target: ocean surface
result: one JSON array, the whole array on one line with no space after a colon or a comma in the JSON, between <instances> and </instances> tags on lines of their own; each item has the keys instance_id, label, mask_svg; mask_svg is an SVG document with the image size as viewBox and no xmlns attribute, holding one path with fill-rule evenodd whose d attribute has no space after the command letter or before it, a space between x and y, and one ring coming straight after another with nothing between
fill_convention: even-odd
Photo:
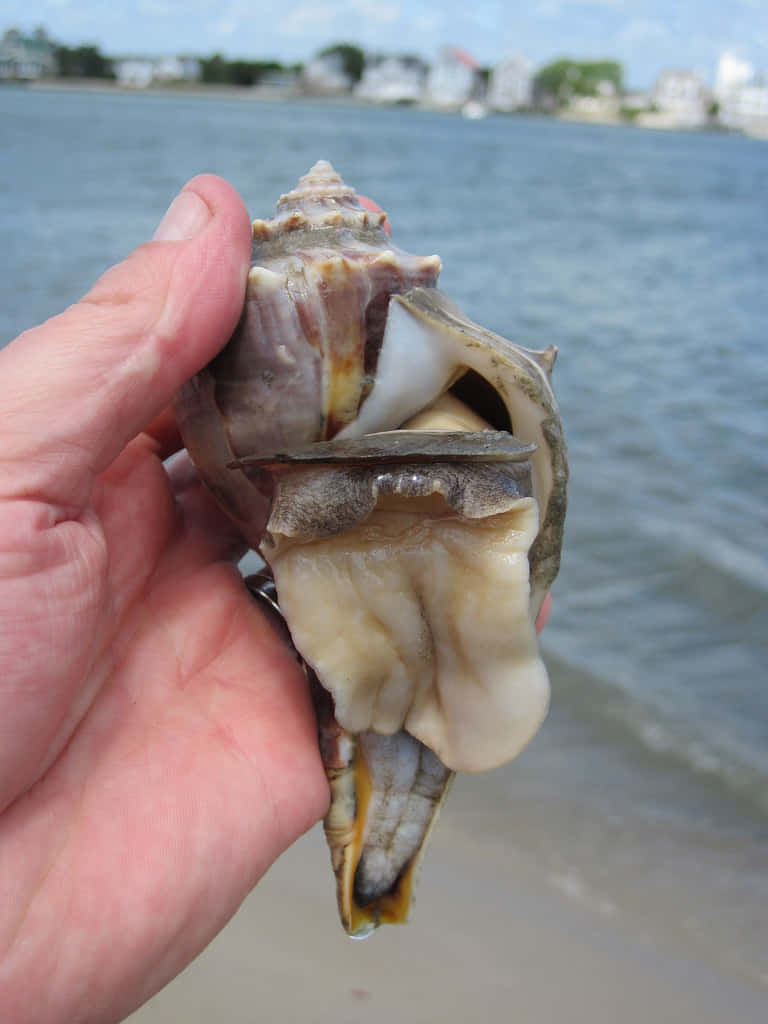
<instances>
[{"instance_id":1,"label":"ocean surface","mask_svg":"<svg viewBox=\"0 0 768 1024\"><path fill-rule=\"evenodd\" d=\"M240 190L253 216L269 216L278 197L318 158L330 159L348 182L388 210L397 244L417 254L440 253L444 267L440 285L474 320L527 346L560 348L554 378L569 442L572 484L563 567L554 589L554 615L541 641L554 685L551 716L528 750L514 763L488 776L459 779L468 816L450 826L491 835L503 821L515 850L557 887L601 914L627 917L650 941L661 934L707 962L768 988L768 144L731 135L667 133L496 116L477 121L419 111L165 95L97 94L1 88L0 93L0 344L78 298L101 272L151 235L170 200L188 178L205 170L223 175Z\"/></svg>"}]
</instances>

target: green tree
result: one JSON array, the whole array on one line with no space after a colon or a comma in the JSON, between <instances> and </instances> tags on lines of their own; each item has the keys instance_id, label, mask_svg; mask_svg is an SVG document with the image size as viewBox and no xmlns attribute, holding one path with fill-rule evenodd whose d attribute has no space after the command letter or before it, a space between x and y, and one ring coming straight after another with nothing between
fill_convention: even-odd
<instances>
[{"instance_id":1,"label":"green tree","mask_svg":"<svg viewBox=\"0 0 768 1024\"><path fill-rule=\"evenodd\" d=\"M539 97L548 97L558 105L565 103L574 95L590 96L597 95L605 83L609 83L617 94L621 94L623 83L623 66L617 61L594 61L588 62L562 58L547 65L538 72L534 81L535 94Z\"/></svg>"},{"instance_id":2,"label":"green tree","mask_svg":"<svg viewBox=\"0 0 768 1024\"><path fill-rule=\"evenodd\" d=\"M222 84L228 82L228 62L219 54L217 53L207 58L203 58L200 62L200 77L202 82L209 84Z\"/></svg>"},{"instance_id":3,"label":"green tree","mask_svg":"<svg viewBox=\"0 0 768 1024\"><path fill-rule=\"evenodd\" d=\"M227 80L232 84L242 86L252 86L257 82L259 77L255 62L242 60L230 62L227 68Z\"/></svg>"},{"instance_id":4,"label":"green tree","mask_svg":"<svg viewBox=\"0 0 768 1024\"><path fill-rule=\"evenodd\" d=\"M103 55L96 45L84 45L73 48L61 45L56 48L56 55L59 77L76 77L114 79L115 75L111 60Z\"/></svg>"}]
</instances>

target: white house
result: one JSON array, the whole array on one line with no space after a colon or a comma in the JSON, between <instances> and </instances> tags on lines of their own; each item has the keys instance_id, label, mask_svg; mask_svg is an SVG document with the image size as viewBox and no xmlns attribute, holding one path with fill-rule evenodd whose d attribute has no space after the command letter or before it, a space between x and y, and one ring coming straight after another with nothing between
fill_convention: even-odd
<instances>
[{"instance_id":1,"label":"white house","mask_svg":"<svg viewBox=\"0 0 768 1024\"><path fill-rule=\"evenodd\" d=\"M503 59L493 70L490 77L487 102L489 107L498 111L508 112L531 106L533 89L533 69L531 63L522 56L515 55Z\"/></svg>"},{"instance_id":2,"label":"white house","mask_svg":"<svg viewBox=\"0 0 768 1024\"><path fill-rule=\"evenodd\" d=\"M768 86L760 84L747 84L729 93L719 100L719 119L725 126L763 136L768 135Z\"/></svg>"},{"instance_id":3,"label":"white house","mask_svg":"<svg viewBox=\"0 0 768 1024\"><path fill-rule=\"evenodd\" d=\"M118 84L125 87L136 88L147 88L153 81L154 61L146 58L122 58L114 61L113 66Z\"/></svg>"},{"instance_id":4,"label":"white house","mask_svg":"<svg viewBox=\"0 0 768 1024\"><path fill-rule=\"evenodd\" d=\"M134 88L146 88L155 83L164 83L176 81L197 81L200 77L200 62L195 58L171 56L156 58L122 58L115 61L113 65L118 83L123 86Z\"/></svg>"},{"instance_id":5,"label":"white house","mask_svg":"<svg viewBox=\"0 0 768 1024\"><path fill-rule=\"evenodd\" d=\"M383 57L367 61L361 80L355 88L355 96L364 101L384 104L415 103L420 101L424 92L426 76L426 66L417 58Z\"/></svg>"},{"instance_id":6,"label":"white house","mask_svg":"<svg viewBox=\"0 0 768 1024\"><path fill-rule=\"evenodd\" d=\"M155 59L153 78L159 82L184 81L199 81L201 70L200 61L195 58L170 55Z\"/></svg>"},{"instance_id":7,"label":"white house","mask_svg":"<svg viewBox=\"0 0 768 1024\"><path fill-rule=\"evenodd\" d=\"M652 100L660 115L658 127L694 128L703 126L708 120L711 98L703 79L695 72L680 70L670 70L662 73L657 80L652 96Z\"/></svg>"},{"instance_id":8,"label":"white house","mask_svg":"<svg viewBox=\"0 0 768 1024\"><path fill-rule=\"evenodd\" d=\"M431 67L427 77L425 93L425 101L431 105L445 109L459 109L471 98L475 87L478 64L468 52L460 48L446 47L440 53L436 61Z\"/></svg>"},{"instance_id":9,"label":"white house","mask_svg":"<svg viewBox=\"0 0 768 1024\"><path fill-rule=\"evenodd\" d=\"M48 37L44 29L38 29L30 36L23 36L19 30L12 28L6 31L0 41L0 79L31 80L55 74L57 69L54 45Z\"/></svg>"},{"instance_id":10,"label":"white house","mask_svg":"<svg viewBox=\"0 0 768 1024\"><path fill-rule=\"evenodd\" d=\"M740 59L733 52L725 51L720 58L716 77L715 92L719 107L719 120L727 127L762 135L768 134L768 86L757 83L752 65Z\"/></svg>"}]
</instances>

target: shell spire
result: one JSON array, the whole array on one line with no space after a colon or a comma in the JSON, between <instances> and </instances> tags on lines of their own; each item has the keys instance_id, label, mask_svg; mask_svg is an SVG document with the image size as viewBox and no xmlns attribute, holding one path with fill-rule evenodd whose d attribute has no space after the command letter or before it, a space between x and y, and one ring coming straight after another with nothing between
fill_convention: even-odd
<instances>
[{"instance_id":1,"label":"shell spire","mask_svg":"<svg viewBox=\"0 0 768 1024\"><path fill-rule=\"evenodd\" d=\"M297 230L311 230L317 228L339 228L372 233L372 243L380 242L384 236L382 228L386 215L371 213L363 208L358 199L354 188L346 184L328 161L320 160L299 181L294 189L282 195L277 204L276 217L269 221L259 220L254 222L254 242L266 241Z\"/></svg>"},{"instance_id":2,"label":"shell spire","mask_svg":"<svg viewBox=\"0 0 768 1024\"><path fill-rule=\"evenodd\" d=\"M304 175L300 179L297 185L294 189L280 197L277 206L279 212L290 206L304 202L337 201L348 200L355 197L355 189L345 184L340 176L328 161L320 160Z\"/></svg>"}]
</instances>

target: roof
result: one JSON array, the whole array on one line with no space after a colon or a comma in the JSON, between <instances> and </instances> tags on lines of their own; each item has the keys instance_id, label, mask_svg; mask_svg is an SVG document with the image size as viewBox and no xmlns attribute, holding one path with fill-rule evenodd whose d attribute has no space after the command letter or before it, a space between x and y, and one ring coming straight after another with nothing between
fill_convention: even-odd
<instances>
[{"instance_id":1,"label":"roof","mask_svg":"<svg viewBox=\"0 0 768 1024\"><path fill-rule=\"evenodd\" d=\"M475 70L479 67L479 63L475 59L468 51L460 47L447 47L445 52L458 62L469 68L471 70Z\"/></svg>"}]
</instances>

